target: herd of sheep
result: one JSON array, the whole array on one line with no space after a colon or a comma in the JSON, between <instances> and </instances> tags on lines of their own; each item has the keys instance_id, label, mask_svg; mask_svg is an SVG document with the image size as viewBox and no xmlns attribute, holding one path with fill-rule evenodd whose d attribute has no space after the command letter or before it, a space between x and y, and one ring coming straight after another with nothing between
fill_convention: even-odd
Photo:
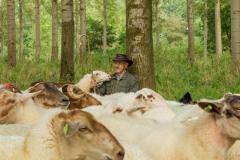
<instances>
[{"instance_id":1,"label":"herd of sheep","mask_svg":"<svg viewBox=\"0 0 240 160\"><path fill-rule=\"evenodd\" d=\"M144 88L134 93L117 93L105 96L100 96L94 93L90 93L91 87L90 83L93 78L98 85L110 79L110 75L101 71L94 71L90 74L86 74L77 84L61 84L52 82L40 81L32 83L27 90L23 91L11 84L6 84L0 85L0 160L240 160L240 142L237 141L240 139L240 95L228 93L224 95L221 99L213 100L202 99L191 104L183 104L179 102L166 100L156 92L148 88Z\"/></svg>"}]
</instances>

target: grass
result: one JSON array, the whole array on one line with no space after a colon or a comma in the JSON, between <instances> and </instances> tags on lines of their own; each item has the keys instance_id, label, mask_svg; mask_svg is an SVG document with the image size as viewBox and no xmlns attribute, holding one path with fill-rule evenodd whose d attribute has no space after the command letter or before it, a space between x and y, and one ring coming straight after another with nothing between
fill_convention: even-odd
<instances>
[{"instance_id":1,"label":"grass","mask_svg":"<svg viewBox=\"0 0 240 160\"><path fill-rule=\"evenodd\" d=\"M161 51L154 53L155 63L155 75L157 86L157 91L167 99L179 99L187 90L192 94L194 99L205 98L218 98L227 92L232 92L236 93L240 91L240 76L236 75L232 70L231 57L229 53L225 53L221 58L218 58L213 55L209 56L207 60L198 55L196 58L197 60L195 64L191 65L187 62L186 53L186 48L180 45L176 47L167 47ZM16 69L8 69L7 64L6 57L0 57L0 84L8 82L14 83L22 89L26 89L31 82L39 80L57 81L59 80L60 64L59 62L47 62L43 60L37 63L27 60L21 63L18 63ZM89 56L84 65L80 64L76 61L75 66L75 82L77 82L84 74L89 73L94 70L102 70L108 72L112 72L112 59L117 50L112 50L105 55L97 52Z\"/></svg>"}]
</instances>

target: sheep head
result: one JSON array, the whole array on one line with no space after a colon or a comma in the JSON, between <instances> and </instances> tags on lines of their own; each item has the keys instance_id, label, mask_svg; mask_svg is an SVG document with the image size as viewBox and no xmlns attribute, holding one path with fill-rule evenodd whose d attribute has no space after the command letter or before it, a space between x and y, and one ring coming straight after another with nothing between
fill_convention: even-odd
<instances>
[{"instance_id":1,"label":"sheep head","mask_svg":"<svg viewBox=\"0 0 240 160\"><path fill-rule=\"evenodd\" d=\"M101 102L100 102L95 98L89 94L88 94L83 91L78 87L70 84L69 84L62 87L62 90L65 95L69 97L70 101L70 106L69 104L68 109L74 109L79 108L77 109L85 108L92 105L101 105Z\"/></svg>"},{"instance_id":2,"label":"sheep head","mask_svg":"<svg viewBox=\"0 0 240 160\"><path fill-rule=\"evenodd\" d=\"M216 119L216 122L219 127L224 135L228 136L233 139L240 139L240 94L234 94L228 93L230 94L225 94L223 98L216 100L211 100L203 99L197 102L200 108L209 113Z\"/></svg>"},{"instance_id":3,"label":"sheep head","mask_svg":"<svg viewBox=\"0 0 240 160\"><path fill-rule=\"evenodd\" d=\"M43 107L48 108L57 107L68 106L70 102L69 103L69 98L62 93L57 87L54 83L48 82L41 82L37 83L28 89L29 93L34 93L39 92L33 98L34 102L42 105Z\"/></svg>"},{"instance_id":4,"label":"sheep head","mask_svg":"<svg viewBox=\"0 0 240 160\"><path fill-rule=\"evenodd\" d=\"M67 111L59 113L58 115L54 117L52 121L53 131L59 143L58 147L62 158L65 159L85 159L94 160L123 160L124 154L124 149L112 134L101 124L94 119L93 116L86 112L79 110L70 110L72 111Z\"/></svg>"},{"instance_id":5,"label":"sheep head","mask_svg":"<svg viewBox=\"0 0 240 160\"><path fill-rule=\"evenodd\" d=\"M91 78L96 81L97 85L101 85L104 81L109 81L111 78L112 77L108 74L102 71L93 71L92 73L92 77Z\"/></svg>"}]
</instances>

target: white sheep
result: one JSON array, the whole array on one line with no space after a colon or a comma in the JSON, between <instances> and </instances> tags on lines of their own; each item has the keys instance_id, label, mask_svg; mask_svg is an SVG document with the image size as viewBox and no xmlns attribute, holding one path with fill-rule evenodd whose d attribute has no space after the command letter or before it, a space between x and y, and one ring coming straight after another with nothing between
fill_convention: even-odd
<instances>
[{"instance_id":1,"label":"white sheep","mask_svg":"<svg viewBox=\"0 0 240 160\"><path fill-rule=\"evenodd\" d=\"M210 114L206 113L202 113L197 120L191 121L186 125L182 125L176 126L171 123L157 124L146 124L150 122L140 121L135 119L131 120L127 117L118 117L115 115L108 116L106 115L96 118L102 123L108 127L116 136L120 140L139 145L152 159L183 160L200 160L204 159L219 160L225 160L229 149L237 139L240 139L240 112L236 106L239 106L239 101L234 101L234 99L239 99L240 96L236 95L231 95L217 101L200 101L199 104L205 110L211 112ZM211 106L209 110L208 106Z\"/></svg>"},{"instance_id":2,"label":"white sheep","mask_svg":"<svg viewBox=\"0 0 240 160\"><path fill-rule=\"evenodd\" d=\"M91 81L94 80L96 81L97 85L101 85L104 81L109 81L111 78L112 77L108 74L102 71L94 71L90 74L83 75L85 76L75 85L78 87L84 91L84 92L89 93L90 93L91 87Z\"/></svg>"},{"instance_id":3,"label":"white sheep","mask_svg":"<svg viewBox=\"0 0 240 160\"><path fill-rule=\"evenodd\" d=\"M91 160L102 159L110 159L123 160L124 154L123 148L119 143L107 129L99 123L89 114L85 112L78 110L68 111L64 111L57 109L51 109L45 114L37 124L32 127L26 136L0 136L0 146L1 160L54 160L85 159Z\"/></svg>"}]
</instances>

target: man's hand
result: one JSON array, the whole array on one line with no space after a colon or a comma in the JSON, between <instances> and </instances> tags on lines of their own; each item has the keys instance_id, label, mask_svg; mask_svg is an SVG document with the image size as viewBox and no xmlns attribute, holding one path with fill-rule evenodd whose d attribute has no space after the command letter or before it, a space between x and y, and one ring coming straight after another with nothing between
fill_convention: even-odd
<instances>
[{"instance_id":1,"label":"man's hand","mask_svg":"<svg viewBox=\"0 0 240 160\"><path fill-rule=\"evenodd\" d=\"M95 88L97 85L96 80L94 80L92 79L90 83L90 87L93 88Z\"/></svg>"}]
</instances>

